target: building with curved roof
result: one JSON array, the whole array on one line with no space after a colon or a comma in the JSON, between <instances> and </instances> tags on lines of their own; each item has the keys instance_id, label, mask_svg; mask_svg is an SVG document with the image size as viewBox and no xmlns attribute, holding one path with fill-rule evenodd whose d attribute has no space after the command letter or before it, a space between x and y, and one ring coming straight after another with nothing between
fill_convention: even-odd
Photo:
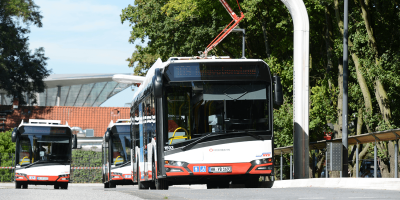
<instances>
[{"instance_id":1,"label":"building with curved roof","mask_svg":"<svg viewBox=\"0 0 400 200\"><path fill-rule=\"evenodd\" d=\"M37 93L37 106L65 106L88 107L97 107L116 94L133 85L129 83L121 83L115 82L112 78L114 74L94 74L53 74L43 80L47 87L43 93ZM12 99L6 96L4 91L0 90L0 105L12 105ZM131 74L123 74L127 76Z\"/></svg>"}]
</instances>

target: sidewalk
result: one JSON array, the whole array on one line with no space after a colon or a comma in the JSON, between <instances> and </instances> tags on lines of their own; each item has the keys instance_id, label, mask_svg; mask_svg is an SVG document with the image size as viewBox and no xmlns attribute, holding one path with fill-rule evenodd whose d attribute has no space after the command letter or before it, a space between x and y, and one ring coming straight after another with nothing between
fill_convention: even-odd
<instances>
[{"instance_id":1,"label":"sidewalk","mask_svg":"<svg viewBox=\"0 0 400 200\"><path fill-rule=\"evenodd\" d=\"M388 190L396 190L400 191L400 179L390 178L315 178L313 179L306 179L284 180L280 181L280 180L275 181L272 188L282 188L305 187L313 187L334 188L342 188L361 189L365 189Z\"/></svg>"},{"instance_id":2,"label":"sidewalk","mask_svg":"<svg viewBox=\"0 0 400 200\"><path fill-rule=\"evenodd\" d=\"M272 188L296 188L308 187L331 188L346 188L350 189L387 190L395 190L400 191L400 179L390 178L327 178L316 178L312 179L306 179L284 180L280 181L280 180L275 181ZM207 189L207 187L204 183L200 185L176 185L171 187L183 188L192 189ZM71 183L68 185L73 187L86 186L94 186L103 187L103 184L95 183L90 183L86 184L82 183ZM14 187L15 184L13 183L0 183L0 189ZM262 188L266 188L271 182L264 182L260 184ZM236 185L232 188L243 188L245 185Z\"/></svg>"}]
</instances>

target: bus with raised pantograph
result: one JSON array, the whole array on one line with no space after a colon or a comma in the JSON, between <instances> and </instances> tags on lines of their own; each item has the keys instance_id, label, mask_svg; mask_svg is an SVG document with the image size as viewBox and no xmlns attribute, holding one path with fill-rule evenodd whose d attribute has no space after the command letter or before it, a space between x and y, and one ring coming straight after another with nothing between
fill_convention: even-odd
<instances>
[{"instance_id":1,"label":"bus with raised pantograph","mask_svg":"<svg viewBox=\"0 0 400 200\"><path fill-rule=\"evenodd\" d=\"M262 59L231 59L227 57L216 57L200 58L191 57L173 57L163 63L159 58L148 71L144 81L137 90L131 104L131 155L132 181L142 189L168 189L171 185L194 184L206 184L208 189L217 188L228 188L232 184L240 184L246 187L259 187L259 176L270 176L274 175L273 144L274 139L273 128L273 105L282 105L282 87L278 76L272 76L269 67Z\"/></svg>"}]
</instances>

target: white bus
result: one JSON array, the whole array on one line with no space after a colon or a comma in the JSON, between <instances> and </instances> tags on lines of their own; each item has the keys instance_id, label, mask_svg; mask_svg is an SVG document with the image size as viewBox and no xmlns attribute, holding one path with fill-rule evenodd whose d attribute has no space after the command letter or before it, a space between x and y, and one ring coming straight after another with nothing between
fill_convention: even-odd
<instances>
[{"instance_id":1,"label":"white bus","mask_svg":"<svg viewBox=\"0 0 400 200\"><path fill-rule=\"evenodd\" d=\"M247 187L259 187L259 176L270 176L274 174L273 148L273 104L282 105L282 89L278 75L272 77L268 66L264 61L257 59L217 59L170 58L167 62L163 62L159 59L149 70L145 80L140 86L133 99L131 110L132 163L133 181L138 184L140 189L168 189L169 185L190 184L207 184L207 188L227 188L231 184L243 184ZM273 101L273 89L275 98Z\"/></svg>"},{"instance_id":2,"label":"white bus","mask_svg":"<svg viewBox=\"0 0 400 200\"><path fill-rule=\"evenodd\" d=\"M102 150L103 164L103 178L104 188L114 188L118 185L133 185L131 173L131 153L130 124L131 124L129 119L118 119L115 124L111 121L103 138Z\"/></svg>"},{"instance_id":3,"label":"white bus","mask_svg":"<svg viewBox=\"0 0 400 200\"><path fill-rule=\"evenodd\" d=\"M15 169L15 188L18 189L22 188L27 189L29 185L54 185L54 189L67 189L70 180L71 156L72 147L76 148L77 141L76 136L72 134L71 129L68 124L62 125L60 120L52 120L30 119L28 123L21 122L19 126L15 128L12 134L12 141L16 143L15 160L16 164Z\"/></svg>"}]
</instances>

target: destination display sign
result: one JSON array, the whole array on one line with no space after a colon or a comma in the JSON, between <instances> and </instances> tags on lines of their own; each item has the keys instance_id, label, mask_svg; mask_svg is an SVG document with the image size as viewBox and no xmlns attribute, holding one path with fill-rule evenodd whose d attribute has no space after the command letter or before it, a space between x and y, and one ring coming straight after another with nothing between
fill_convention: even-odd
<instances>
[{"instance_id":1,"label":"destination display sign","mask_svg":"<svg viewBox=\"0 0 400 200\"><path fill-rule=\"evenodd\" d=\"M213 80L254 80L261 79L265 81L270 81L265 79L269 74L267 67L264 63L257 62L247 63L238 62L240 63L230 63L218 62L216 63L173 63L168 66L166 72L166 76L172 81L180 81Z\"/></svg>"},{"instance_id":2,"label":"destination display sign","mask_svg":"<svg viewBox=\"0 0 400 200\"><path fill-rule=\"evenodd\" d=\"M58 135L63 135L67 134L67 128L65 127L49 127L31 126L23 126L24 131L21 133L26 134L41 134Z\"/></svg>"},{"instance_id":3,"label":"destination display sign","mask_svg":"<svg viewBox=\"0 0 400 200\"><path fill-rule=\"evenodd\" d=\"M130 133L130 125L115 125L116 129L117 129L117 133Z\"/></svg>"}]
</instances>

